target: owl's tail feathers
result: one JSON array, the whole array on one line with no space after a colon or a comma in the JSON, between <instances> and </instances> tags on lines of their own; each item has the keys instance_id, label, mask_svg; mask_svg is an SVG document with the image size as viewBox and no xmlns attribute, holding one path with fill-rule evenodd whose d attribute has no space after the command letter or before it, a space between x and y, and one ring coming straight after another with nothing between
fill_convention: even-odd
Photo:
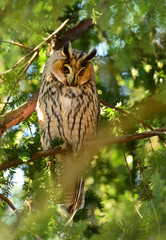
<instances>
[{"instance_id":1,"label":"owl's tail feathers","mask_svg":"<svg viewBox=\"0 0 166 240\"><path fill-rule=\"evenodd\" d=\"M65 204L60 206L61 210L62 210L61 213L65 216L66 214L63 214L62 211L64 212L64 208L67 214L67 220L66 225L67 225L71 224L75 214L76 214L77 211L83 208L84 208L85 203L84 186L85 180L81 180L83 179L79 180L75 190L75 194L74 199L72 195L70 197L70 193L66 194L66 199Z\"/></svg>"},{"instance_id":2,"label":"owl's tail feathers","mask_svg":"<svg viewBox=\"0 0 166 240\"><path fill-rule=\"evenodd\" d=\"M73 202L67 207L67 211L71 217L69 218L68 222L72 222L71 221L73 218L76 212L81 209L84 208L85 202L84 187L85 180L84 182L84 180L80 180L78 183L77 187L76 188L75 197ZM68 204L67 202L66 200L66 204Z\"/></svg>"}]
</instances>

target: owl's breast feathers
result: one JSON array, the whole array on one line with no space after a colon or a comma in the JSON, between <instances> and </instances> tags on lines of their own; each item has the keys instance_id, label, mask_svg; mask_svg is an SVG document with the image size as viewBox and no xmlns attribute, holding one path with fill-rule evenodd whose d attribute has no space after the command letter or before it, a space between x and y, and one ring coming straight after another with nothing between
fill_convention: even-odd
<instances>
[{"instance_id":1,"label":"owl's breast feathers","mask_svg":"<svg viewBox=\"0 0 166 240\"><path fill-rule=\"evenodd\" d=\"M78 150L83 144L86 141L93 139L96 135L99 117L99 103L97 94L95 86L91 83L77 87L70 87L61 85L57 87L55 83L48 85L44 84L44 91L41 86L37 107L37 112L40 126L42 134L42 145L44 149L48 148L55 137L61 138L64 142L73 146L73 150Z\"/></svg>"}]
</instances>

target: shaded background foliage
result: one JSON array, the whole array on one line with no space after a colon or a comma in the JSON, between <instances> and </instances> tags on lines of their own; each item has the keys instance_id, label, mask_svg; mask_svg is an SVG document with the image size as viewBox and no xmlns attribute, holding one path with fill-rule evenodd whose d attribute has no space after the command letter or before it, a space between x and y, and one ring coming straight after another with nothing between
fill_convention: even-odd
<instances>
[{"instance_id":1,"label":"shaded background foliage","mask_svg":"<svg viewBox=\"0 0 166 240\"><path fill-rule=\"evenodd\" d=\"M163 141L157 137L133 142L128 146L124 144L108 146L104 148L93 158L92 165L87 174L86 190L86 207L75 215L73 226L65 226L57 206L49 196L54 194L50 189L45 159L31 163L28 162L30 155L41 149L39 132L36 113L33 113L30 118L25 120L20 124L10 129L4 134L1 145L0 164L17 156L26 163L19 167L0 172L1 193L10 199L21 212L21 219L14 213L8 218L11 212L7 204L2 201L0 211L1 218L0 223L1 237L11 239L116 239L165 239L166 235L165 227L166 209L166 165L166 151ZM131 115L124 115L114 109L108 108L101 104L101 119L99 133L102 136L122 135L127 133L142 132L148 128L140 122L148 124L152 128L159 128L164 126L166 122L166 91L165 76L166 62L165 1L161 0L155 1L130 0L107 1L101 0L75 1L51 0L47 1L25 0L1 0L0 5L0 48L0 72L6 71L11 68L20 58L24 56L50 34L65 20L69 18L69 22L61 31L61 35L70 28L74 27L82 20L86 18L92 18L94 25L90 30L73 42L72 47L87 51L96 46L98 53L94 61L98 94L101 99L135 116L140 121L135 121ZM27 59L20 64L11 72L0 76L0 91L1 115L18 107L33 95L39 87L43 66L50 53L50 48L48 42L41 49L35 59L22 75ZM131 172L134 196L133 200L128 171L125 162L125 157L128 163ZM24 48L11 44L11 41L23 44ZM16 180L15 176L23 173L23 178ZM18 186L15 181L23 181L23 186ZM140 169L137 163L139 159Z\"/></svg>"}]
</instances>

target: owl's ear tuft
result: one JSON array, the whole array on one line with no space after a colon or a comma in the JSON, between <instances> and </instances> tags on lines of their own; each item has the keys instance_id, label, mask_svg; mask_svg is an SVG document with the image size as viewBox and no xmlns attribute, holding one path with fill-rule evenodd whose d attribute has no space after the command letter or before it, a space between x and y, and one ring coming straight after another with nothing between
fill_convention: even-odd
<instances>
[{"instance_id":1,"label":"owl's ear tuft","mask_svg":"<svg viewBox=\"0 0 166 240\"><path fill-rule=\"evenodd\" d=\"M91 50L85 57L84 61L87 62L92 60L95 56L97 52L96 48L95 48Z\"/></svg>"},{"instance_id":2,"label":"owl's ear tuft","mask_svg":"<svg viewBox=\"0 0 166 240\"><path fill-rule=\"evenodd\" d=\"M62 50L62 54L65 56L69 59L73 58L72 57L72 51L71 42L69 41L67 41L63 47Z\"/></svg>"}]
</instances>

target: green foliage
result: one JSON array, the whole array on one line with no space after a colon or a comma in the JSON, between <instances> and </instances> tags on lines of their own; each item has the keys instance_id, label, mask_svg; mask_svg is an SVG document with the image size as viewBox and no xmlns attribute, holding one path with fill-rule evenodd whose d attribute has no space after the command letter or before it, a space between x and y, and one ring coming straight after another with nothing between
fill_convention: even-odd
<instances>
[{"instance_id":1,"label":"green foliage","mask_svg":"<svg viewBox=\"0 0 166 240\"><path fill-rule=\"evenodd\" d=\"M151 239L162 240L166 238L165 222L166 216L166 153L164 140L156 136L152 138L139 140L130 144L132 151L124 144L125 156L131 171L134 199L132 197L131 184L121 147L117 144L102 148L93 158L90 168L87 173L85 204L85 208L78 211L71 226L66 224L60 213L56 200L60 194L60 190L53 190L50 183L49 174L45 158L30 163L29 159L35 153L41 150L40 136L36 113L33 113L30 117L6 132L3 136L1 145L0 164L18 159L22 160L25 164L0 172L0 193L9 198L19 210L21 219L14 213L10 216L11 210L6 202L2 201L0 209L0 234L3 239L21 240L42 239L47 240L60 239L67 240L71 239L112 240L146 240ZM119 108L121 112L101 105L101 113L99 133L100 138L142 132L148 129L147 125L155 129L165 126L166 122L165 110L166 106L166 62L165 58L166 46L166 35L165 30L166 24L164 2L160 0L156 1L128 0L113 0L109 1L99 0L77 1L73 0L67 1L59 0L55 1L9 0L0 2L0 46L0 73L13 67L16 62L41 42L65 20L69 18L69 23L62 29L61 34L73 27L86 17L91 17L95 26L72 43L72 47L88 51L96 46L98 53L94 61L94 65L98 94L101 99ZM31 56L27 58L9 73L0 76L0 111L2 115L16 108L25 102L39 88L43 67L49 55L49 44L45 44L40 50L39 54L22 75L22 72ZM20 168L24 176L17 181L24 181L20 187L14 182ZM52 147L62 145L61 139L54 139ZM22 44L29 49L13 45L11 41Z\"/></svg>"}]
</instances>

